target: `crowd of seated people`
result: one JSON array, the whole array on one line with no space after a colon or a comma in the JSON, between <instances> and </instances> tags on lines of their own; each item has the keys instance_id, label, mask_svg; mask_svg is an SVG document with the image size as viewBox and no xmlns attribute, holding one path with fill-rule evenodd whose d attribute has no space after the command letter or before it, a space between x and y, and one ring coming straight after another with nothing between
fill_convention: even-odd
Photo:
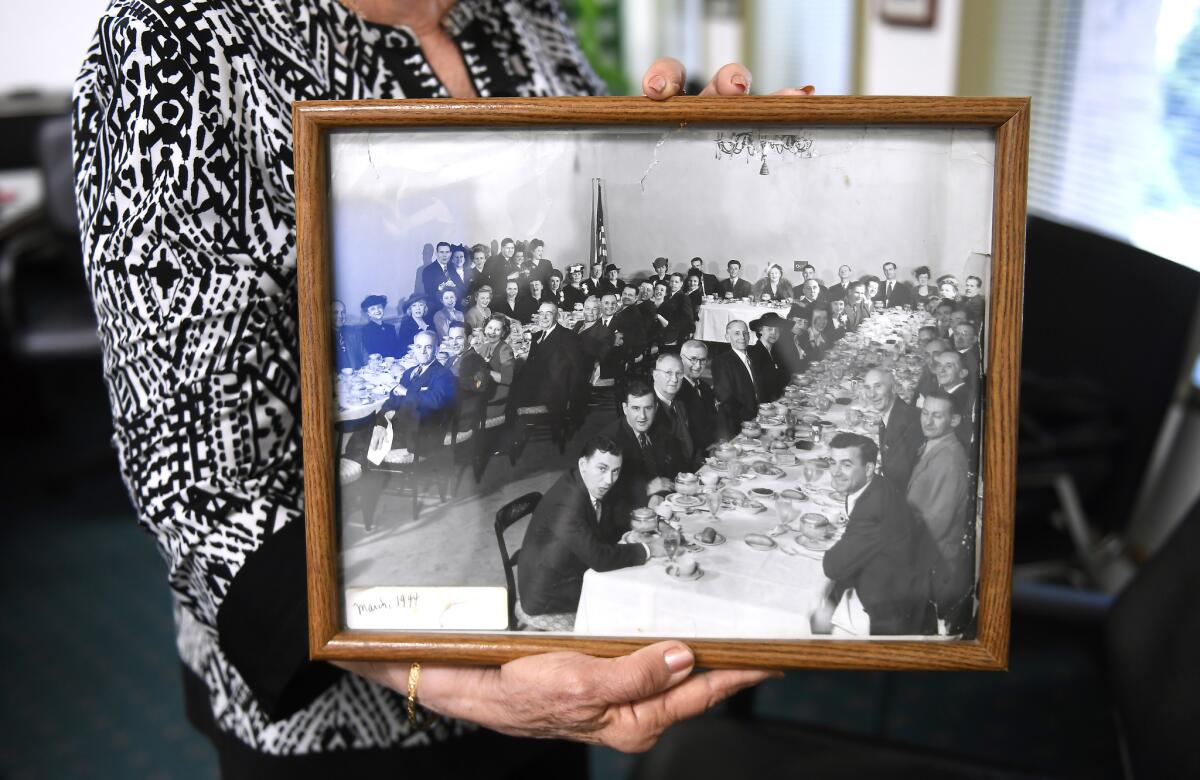
<instances>
[{"instance_id":1,"label":"crowd of seated people","mask_svg":"<svg viewBox=\"0 0 1200 780\"><path fill-rule=\"evenodd\" d=\"M838 282L826 285L812 265L802 267L803 279L793 286L776 262L756 284L742 278L740 261L728 260L726 279L705 272L702 258L693 258L687 272L671 272L667 258L655 258L644 280L622 279L616 264L552 266L540 240L526 246L505 238L497 252L441 242L419 276L422 285L397 304L398 323L386 320L387 298L376 293L361 301L362 325L350 326L344 304L334 303L337 367L358 368L370 353L413 361L382 408L355 432L345 454L370 468L393 451L411 455L424 424L510 430L528 409L565 419L587 415L589 390L613 386L617 418L558 481L561 503L592 513L582 546L590 557L575 559L554 547L559 536L539 529L537 554L552 562L545 577L522 579L523 616L535 626L540 611L565 615L578 597L579 561L607 567L641 564L649 551L617 542L629 509L653 504L671 489L671 476L701 466L713 446L734 436L758 414L759 405L779 399L790 382L876 313L895 307L924 310L931 316L916 345L927 365L909 401L899 395L894 375L880 365L862 379L871 408L881 419L878 435L834 440L835 479L850 496L848 534L825 557L826 574L857 602L839 601L828 620L833 630L853 633L866 616L870 633L924 633L937 618L953 631L966 625L970 615L974 499L971 484L979 468L979 412L982 389L980 341L986 313L980 277L957 278L944 276L933 282L929 267L915 268L913 284L900 280L895 262L883 262L880 275L856 275L849 264L838 268ZM732 320L721 345L694 339L698 310L712 296L790 302L786 317L775 308L750 321ZM545 510L536 515L534 529L565 521Z\"/></svg>"}]
</instances>

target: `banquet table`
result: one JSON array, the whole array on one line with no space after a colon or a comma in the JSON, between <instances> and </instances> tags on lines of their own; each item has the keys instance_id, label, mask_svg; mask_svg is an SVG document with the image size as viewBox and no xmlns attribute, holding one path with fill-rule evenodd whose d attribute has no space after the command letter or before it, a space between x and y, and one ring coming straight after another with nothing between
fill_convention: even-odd
<instances>
[{"instance_id":1,"label":"banquet table","mask_svg":"<svg viewBox=\"0 0 1200 780\"><path fill-rule=\"evenodd\" d=\"M708 525L725 537L725 543L711 547L695 545L692 552L704 574L695 579L679 579L667 573L667 559L652 559L644 565L606 572L589 571L585 574L575 625L576 634L619 636L659 636L729 638L797 638L811 635L811 616L825 601L831 584L822 569L823 553L801 542L795 520L785 531L776 505L779 499L755 498L750 491L760 487L778 492L792 487L804 492L805 500L790 502L794 513L818 512L828 517L836 533L825 549L845 531L844 498L833 491L828 463L828 442L837 430L852 430L878 442L878 416L872 417L856 379L863 369L853 358L872 350L885 357L895 347L887 342L897 336L902 315L882 316L855 339L856 348L831 355L823 365L829 372L825 379L812 378L787 392L794 432L789 438L773 416L760 418L765 438L790 441L797 465L776 465L782 476L743 473L733 486L765 508L756 514L742 507L721 510L717 519L705 508L686 510L669 499L684 537L690 540ZM762 446L739 436L731 442L743 450L738 459L744 464L767 459ZM748 533L768 534L777 545L763 552L745 542ZM895 356L897 372L912 374L917 358ZM819 441L810 438L813 421L822 426ZM814 477L812 468L806 477L804 463L820 464ZM698 473L714 470L712 461ZM909 321L909 334L916 323Z\"/></svg>"},{"instance_id":2,"label":"banquet table","mask_svg":"<svg viewBox=\"0 0 1200 780\"><path fill-rule=\"evenodd\" d=\"M726 342L726 327L731 320L742 320L748 324L752 321L761 317L769 311L775 311L785 318L791 304L775 305L765 305L760 303L738 301L733 303L712 302L701 304L696 325L695 337L700 340L716 342ZM754 343L756 339L755 334L751 331L749 343Z\"/></svg>"}]
</instances>

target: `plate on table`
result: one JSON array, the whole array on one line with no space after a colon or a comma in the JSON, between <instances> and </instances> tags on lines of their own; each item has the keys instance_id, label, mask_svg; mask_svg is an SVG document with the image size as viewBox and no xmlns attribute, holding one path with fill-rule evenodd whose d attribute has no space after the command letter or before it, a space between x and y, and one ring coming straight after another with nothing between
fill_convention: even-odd
<instances>
[{"instance_id":1,"label":"plate on table","mask_svg":"<svg viewBox=\"0 0 1200 780\"><path fill-rule=\"evenodd\" d=\"M702 506L706 503L704 499L698 496L679 494L681 493L673 493L667 496L667 500L679 507L684 508L693 508Z\"/></svg>"},{"instance_id":2,"label":"plate on table","mask_svg":"<svg viewBox=\"0 0 1200 780\"><path fill-rule=\"evenodd\" d=\"M837 404L844 405L848 405L853 401L852 397L848 396L839 396L834 399Z\"/></svg>"},{"instance_id":3,"label":"plate on table","mask_svg":"<svg viewBox=\"0 0 1200 780\"><path fill-rule=\"evenodd\" d=\"M648 543L657 535L650 532L643 532L632 530L626 532L620 539L621 543L629 544Z\"/></svg>"},{"instance_id":4,"label":"plate on table","mask_svg":"<svg viewBox=\"0 0 1200 780\"><path fill-rule=\"evenodd\" d=\"M761 425L775 426L784 425L785 423L783 418L776 416L769 416L763 418L759 421Z\"/></svg>"},{"instance_id":5,"label":"plate on table","mask_svg":"<svg viewBox=\"0 0 1200 780\"><path fill-rule=\"evenodd\" d=\"M835 423L829 420L820 419L816 424L824 428L830 428L835 427Z\"/></svg>"},{"instance_id":6,"label":"plate on table","mask_svg":"<svg viewBox=\"0 0 1200 780\"><path fill-rule=\"evenodd\" d=\"M713 547L726 543L726 537L713 529L713 541L705 541L702 535L704 531L699 532L693 535L693 538L696 543L705 547ZM707 528L703 530L711 530Z\"/></svg>"},{"instance_id":7,"label":"plate on table","mask_svg":"<svg viewBox=\"0 0 1200 780\"><path fill-rule=\"evenodd\" d=\"M766 461L759 461L750 466L754 473L764 476L777 478L785 475L784 470Z\"/></svg>"},{"instance_id":8,"label":"plate on table","mask_svg":"<svg viewBox=\"0 0 1200 780\"><path fill-rule=\"evenodd\" d=\"M756 533L746 534L744 538L745 543L753 549L761 551L768 551L775 548L777 544L771 537L764 534Z\"/></svg>"},{"instance_id":9,"label":"plate on table","mask_svg":"<svg viewBox=\"0 0 1200 780\"><path fill-rule=\"evenodd\" d=\"M816 552L823 552L829 550L839 540L831 533L823 539L812 539L803 534L797 535L795 539L798 544L806 549Z\"/></svg>"},{"instance_id":10,"label":"plate on table","mask_svg":"<svg viewBox=\"0 0 1200 780\"><path fill-rule=\"evenodd\" d=\"M665 569L666 573L673 578L687 581L696 580L703 576L704 570L698 566L695 569L690 575L682 575L678 573L679 568L676 563L669 563Z\"/></svg>"}]
</instances>

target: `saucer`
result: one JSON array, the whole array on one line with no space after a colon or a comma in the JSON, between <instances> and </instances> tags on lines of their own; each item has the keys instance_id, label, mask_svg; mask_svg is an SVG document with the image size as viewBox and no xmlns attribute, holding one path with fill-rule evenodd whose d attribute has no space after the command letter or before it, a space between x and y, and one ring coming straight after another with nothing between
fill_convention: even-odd
<instances>
[{"instance_id":1,"label":"saucer","mask_svg":"<svg viewBox=\"0 0 1200 780\"><path fill-rule=\"evenodd\" d=\"M823 552L829 550L838 541L832 534L823 539L815 540L808 537L803 534L798 534L795 539L797 543L806 549L816 552Z\"/></svg>"},{"instance_id":2,"label":"saucer","mask_svg":"<svg viewBox=\"0 0 1200 780\"><path fill-rule=\"evenodd\" d=\"M720 533L716 533L714 541L710 542L704 542L699 533L695 533L692 538L696 543L705 547L714 547L723 544L727 541L726 537Z\"/></svg>"},{"instance_id":3,"label":"saucer","mask_svg":"<svg viewBox=\"0 0 1200 780\"><path fill-rule=\"evenodd\" d=\"M705 504L705 500L697 496L691 495L686 495L678 493L672 493L667 496L667 500L679 507L684 508L694 508L699 507Z\"/></svg>"}]
</instances>

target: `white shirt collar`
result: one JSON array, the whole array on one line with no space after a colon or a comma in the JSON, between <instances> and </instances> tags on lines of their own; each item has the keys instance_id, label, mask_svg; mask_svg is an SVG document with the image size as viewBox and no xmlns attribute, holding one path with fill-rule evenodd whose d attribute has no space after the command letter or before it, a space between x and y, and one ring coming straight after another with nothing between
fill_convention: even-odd
<instances>
[{"instance_id":1,"label":"white shirt collar","mask_svg":"<svg viewBox=\"0 0 1200 780\"><path fill-rule=\"evenodd\" d=\"M732 349L731 351L740 358L753 377L753 373L748 354L748 350L744 353L736 349Z\"/></svg>"},{"instance_id":2,"label":"white shirt collar","mask_svg":"<svg viewBox=\"0 0 1200 780\"><path fill-rule=\"evenodd\" d=\"M847 496L847 503L848 513L852 513L859 499L867 488L871 485L874 478L873 475L859 490Z\"/></svg>"}]
</instances>

